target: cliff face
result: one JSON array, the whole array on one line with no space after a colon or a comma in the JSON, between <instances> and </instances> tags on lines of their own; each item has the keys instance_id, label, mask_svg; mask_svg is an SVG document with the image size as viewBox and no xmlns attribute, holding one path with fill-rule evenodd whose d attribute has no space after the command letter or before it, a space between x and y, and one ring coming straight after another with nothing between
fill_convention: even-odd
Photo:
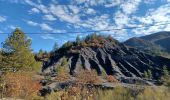
<instances>
[{"instance_id":1,"label":"cliff face","mask_svg":"<svg viewBox=\"0 0 170 100\"><path fill-rule=\"evenodd\" d=\"M46 73L48 72L51 73L55 72L56 67L62 63L61 61L66 57L68 62L68 68L70 72L71 76L72 75L79 71L79 69L85 69L90 70L95 69L100 76L104 71L109 75L114 75L119 78L120 77L125 77L142 78L143 76L144 71L151 70L153 75L153 78L156 78L160 76L164 65L169 66L170 66L170 59L164 58L162 57L149 55L145 53L134 48L131 48L113 39L109 40L110 39L102 39L99 41L82 41L88 43L88 45L83 46L79 44L75 44L66 48L61 48L55 52L55 54L51 57L49 61L45 62L42 71ZM170 67L167 68L170 70Z\"/></svg>"}]
</instances>

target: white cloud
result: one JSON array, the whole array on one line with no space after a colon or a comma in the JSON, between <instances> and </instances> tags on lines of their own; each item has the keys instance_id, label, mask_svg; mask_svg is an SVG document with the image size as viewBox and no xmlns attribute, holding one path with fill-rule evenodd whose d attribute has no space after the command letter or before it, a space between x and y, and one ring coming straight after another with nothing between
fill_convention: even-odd
<instances>
[{"instance_id":1,"label":"white cloud","mask_svg":"<svg viewBox=\"0 0 170 100\"><path fill-rule=\"evenodd\" d=\"M115 23L118 27L122 27L126 26L129 22L130 19L129 18L127 15L119 11L115 13L115 15L114 19Z\"/></svg>"},{"instance_id":2,"label":"white cloud","mask_svg":"<svg viewBox=\"0 0 170 100\"><path fill-rule=\"evenodd\" d=\"M37 8L42 11L42 12L46 14L49 13L48 8L45 6L41 4L36 6L38 7Z\"/></svg>"},{"instance_id":3,"label":"white cloud","mask_svg":"<svg viewBox=\"0 0 170 100\"><path fill-rule=\"evenodd\" d=\"M0 22L2 22L6 21L6 17L4 16L0 16Z\"/></svg>"},{"instance_id":4,"label":"white cloud","mask_svg":"<svg viewBox=\"0 0 170 100\"><path fill-rule=\"evenodd\" d=\"M135 17L134 20L141 22L139 23L146 25L144 26L151 25L155 24L157 25L155 26L151 26L148 28L144 28L131 30L136 34L149 34L154 33L160 31L168 31L170 30L170 26L169 24L165 24L170 22L170 4L165 4L167 5L163 5L159 7L156 9L152 9L148 10L148 11L145 16ZM164 24L166 25L158 25L162 23L166 23ZM159 24L156 24L157 22Z\"/></svg>"},{"instance_id":5,"label":"white cloud","mask_svg":"<svg viewBox=\"0 0 170 100\"><path fill-rule=\"evenodd\" d=\"M36 4L30 0L24 0L25 2L26 3L32 6L36 6Z\"/></svg>"},{"instance_id":6,"label":"white cloud","mask_svg":"<svg viewBox=\"0 0 170 100\"><path fill-rule=\"evenodd\" d=\"M142 16L143 12L139 15L139 16L135 14L138 10L141 3L142 1L142 5L144 8L146 4L152 4L156 1L154 0L103 0L71 0L71 4L69 5L59 5L57 0L52 0L53 3L48 4L44 5L42 4L41 0L35 3L33 0L25 0L25 2L33 7L31 11L35 13L43 13L42 17L44 20L51 21L58 19L61 21L66 23L66 27L68 25L74 25L70 29L74 28L86 30L86 29L91 30L100 30L117 28L130 27L137 26L154 24L155 23L164 21L165 22L170 21L170 4L166 4L157 8L158 9L153 9L148 10L148 12ZM151 32L163 30L170 30L169 25L163 26L154 26L149 28L133 29L129 32L133 32L136 34L147 34ZM58 30L52 27L45 23L38 23L29 21L28 24L34 26L38 26L42 28L42 30L53 32L56 32L61 33L66 31L64 30ZM106 33L111 34L116 34L116 37L120 36L119 35L123 37L123 35L127 36L127 30L122 30L118 31L111 31ZM117 7L117 11L115 12L111 12L107 11L103 13L103 11L115 6ZM96 9L95 6L101 6L102 10L101 12L100 9ZM76 5L73 4L78 4ZM48 22L51 23L53 22Z\"/></svg>"},{"instance_id":7,"label":"white cloud","mask_svg":"<svg viewBox=\"0 0 170 100\"><path fill-rule=\"evenodd\" d=\"M57 5L54 5L52 4L49 9L50 9L51 13L59 18L61 19L59 20L65 21L71 23L75 23L80 22L80 16L79 16L76 14L70 14L68 10L68 7L67 6L63 6L59 5L61 6Z\"/></svg>"},{"instance_id":8,"label":"white cloud","mask_svg":"<svg viewBox=\"0 0 170 100\"><path fill-rule=\"evenodd\" d=\"M40 13L39 9L35 8L33 8L28 12L31 13Z\"/></svg>"},{"instance_id":9,"label":"white cloud","mask_svg":"<svg viewBox=\"0 0 170 100\"><path fill-rule=\"evenodd\" d=\"M69 5L68 8L75 14L79 13L80 11L78 7L77 6Z\"/></svg>"},{"instance_id":10,"label":"white cloud","mask_svg":"<svg viewBox=\"0 0 170 100\"><path fill-rule=\"evenodd\" d=\"M44 15L43 19L45 20L52 21L56 20L56 18L52 15Z\"/></svg>"},{"instance_id":11,"label":"white cloud","mask_svg":"<svg viewBox=\"0 0 170 100\"><path fill-rule=\"evenodd\" d=\"M63 33L67 31L65 30L60 30L54 29L53 32L56 33Z\"/></svg>"},{"instance_id":12,"label":"white cloud","mask_svg":"<svg viewBox=\"0 0 170 100\"><path fill-rule=\"evenodd\" d=\"M112 3L113 1L116 1L116 0L71 0L72 1L72 4L83 4L87 6L97 6L97 5L104 5L104 4ZM118 0L117 1L118 1Z\"/></svg>"},{"instance_id":13,"label":"white cloud","mask_svg":"<svg viewBox=\"0 0 170 100\"><path fill-rule=\"evenodd\" d=\"M143 2L147 4L154 4L156 0L144 0Z\"/></svg>"},{"instance_id":14,"label":"white cloud","mask_svg":"<svg viewBox=\"0 0 170 100\"><path fill-rule=\"evenodd\" d=\"M126 1L120 5L120 7L125 14L131 14L135 12L138 8L139 4L140 4L141 0L128 0Z\"/></svg>"},{"instance_id":15,"label":"white cloud","mask_svg":"<svg viewBox=\"0 0 170 100\"><path fill-rule=\"evenodd\" d=\"M28 24L32 26L37 26L38 24L38 23L31 21L27 21L27 25Z\"/></svg>"},{"instance_id":16,"label":"white cloud","mask_svg":"<svg viewBox=\"0 0 170 100\"><path fill-rule=\"evenodd\" d=\"M41 24L40 25L40 26L42 30L51 31L53 30L53 28L47 24L43 23Z\"/></svg>"},{"instance_id":17,"label":"white cloud","mask_svg":"<svg viewBox=\"0 0 170 100\"><path fill-rule=\"evenodd\" d=\"M12 25L10 25L9 28L13 30L17 28L16 26Z\"/></svg>"},{"instance_id":18,"label":"white cloud","mask_svg":"<svg viewBox=\"0 0 170 100\"><path fill-rule=\"evenodd\" d=\"M95 14L96 12L94 9L90 8L89 7L86 11L87 14Z\"/></svg>"},{"instance_id":19,"label":"white cloud","mask_svg":"<svg viewBox=\"0 0 170 100\"><path fill-rule=\"evenodd\" d=\"M57 39L53 36L49 34L45 34L47 35L42 35L41 38L44 39L56 40Z\"/></svg>"}]
</instances>

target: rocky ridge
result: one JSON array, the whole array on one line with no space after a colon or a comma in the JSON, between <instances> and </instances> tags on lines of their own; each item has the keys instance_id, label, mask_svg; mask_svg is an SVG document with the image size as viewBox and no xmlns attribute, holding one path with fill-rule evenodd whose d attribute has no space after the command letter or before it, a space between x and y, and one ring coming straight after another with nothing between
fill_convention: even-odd
<instances>
[{"instance_id":1,"label":"rocky ridge","mask_svg":"<svg viewBox=\"0 0 170 100\"><path fill-rule=\"evenodd\" d=\"M110 37L108 38L104 38L98 37L95 39L85 40L81 41L78 43L73 41L72 45L66 46L68 47L63 47L56 51L52 57L46 62L44 64L42 71L45 73L55 73L55 70L57 66L61 65L62 59L66 57L69 64L68 63L68 68L70 72L71 76L77 73L80 69L85 69L90 70L94 69L97 71L98 75L102 75L104 70L108 75L113 75L119 79L122 77L141 78L143 78L144 74L144 71L151 70L154 79L156 79L161 76L163 67L165 65L170 66L170 59L158 56L153 56L134 48L129 47L122 43L121 43L114 39ZM168 71L170 68L168 67Z\"/></svg>"}]
</instances>

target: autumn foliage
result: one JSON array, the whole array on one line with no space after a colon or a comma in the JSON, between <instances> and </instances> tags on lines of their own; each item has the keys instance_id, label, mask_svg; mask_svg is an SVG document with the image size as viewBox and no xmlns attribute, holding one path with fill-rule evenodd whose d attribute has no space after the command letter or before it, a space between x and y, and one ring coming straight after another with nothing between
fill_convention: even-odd
<instances>
[{"instance_id":1,"label":"autumn foliage","mask_svg":"<svg viewBox=\"0 0 170 100\"><path fill-rule=\"evenodd\" d=\"M34 96L37 95L38 92L41 88L41 86L38 81L33 80L31 75L29 74L31 73L23 72L19 72L15 73L8 73L4 75L5 89L6 87L5 95L8 97L22 98L26 99L24 98L29 98Z\"/></svg>"},{"instance_id":2,"label":"autumn foliage","mask_svg":"<svg viewBox=\"0 0 170 100\"><path fill-rule=\"evenodd\" d=\"M107 76L107 81L113 83L118 83L119 82L114 76L110 75Z\"/></svg>"},{"instance_id":3,"label":"autumn foliage","mask_svg":"<svg viewBox=\"0 0 170 100\"><path fill-rule=\"evenodd\" d=\"M78 83L89 84L97 84L101 83L101 81L98 76L96 72L97 71L91 70L93 71L84 70L82 71L80 71L76 77L77 77L77 81Z\"/></svg>"}]
</instances>

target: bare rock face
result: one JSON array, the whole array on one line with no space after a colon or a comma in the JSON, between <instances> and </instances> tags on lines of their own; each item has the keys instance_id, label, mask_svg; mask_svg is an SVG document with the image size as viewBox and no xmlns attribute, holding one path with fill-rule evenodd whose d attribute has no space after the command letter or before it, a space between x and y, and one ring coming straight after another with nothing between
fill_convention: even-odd
<instances>
[{"instance_id":1,"label":"bare rock face","mask_svg":"<svg viewBox=\"0 0 170 100\"><path fill-rule=\"evenodd\" d=\"M97 43L92 42L90 43L94 45L86 46L75 44L66 48L61 48L55 52L55 53L50 59L48 62L45 62L42 71L44 72L48 72L52 73L54 72L56 67L61 64L63 57L66 57L69 64L68 65L69 71L70 69L70 74L72 75L79 71L79 69L84 69L91 70L93 69L97 71L98 75L102 75L103 71L104 71L109 75L115 75L117 78L122 77L126 77L141 78L145 75L143 75L144 71L151 70L153 75L153 78L157 78L161 76L161 73L164 65L169 66L170 66L170 59L165 58L157 56L152 56L134 48L127 47L127 46L113 39L112 40L102 39L101 41ZM168 70L170 70L170 67L168 67ZM97 45L100 44L100 46Z\"/></svg>"}]
</instances>

